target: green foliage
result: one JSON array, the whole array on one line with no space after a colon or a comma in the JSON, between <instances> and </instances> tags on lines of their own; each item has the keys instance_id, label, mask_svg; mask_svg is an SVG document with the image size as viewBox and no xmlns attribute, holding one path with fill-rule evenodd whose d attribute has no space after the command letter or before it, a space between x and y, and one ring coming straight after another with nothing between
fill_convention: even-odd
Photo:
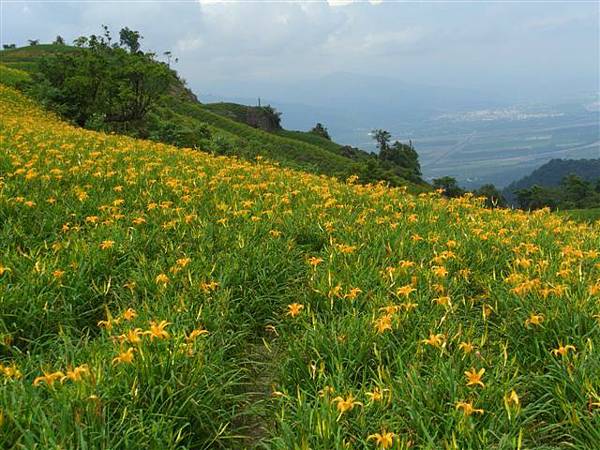
<instances>
[{"instance_id":1,"label":"green foliage","mask_svg":"<svg viewBox=\"0 0 600 450\"><path fill-rule=\"evenodd\" d=\"M155 113L150 119L149 129L151 130L148 137L153 140L166 143L180 147L195 147L210 140L211 136L211 132L206 124L194 122L187 124L178 120L165 120Z\"/></svg>"},{"instance_id":2,"label":"green foliage","mask_svg":"<svg viewBox=\"0 0 600 450\"><path fill-rule=\"evenodd\" d=\"M467 192L461 188L458 184L456 179L449 176L445 176L440 178L434 179L432 180L432 184L435 189L439 189L443 190L443 195L450 198L455 198L463 195Z\"/></svg>"},{"instance_id":3,"label":"green foliage","mask_svg":"<svg viewBox=\"0 0 600 450\"><path fill-rule=\"evenodd\" d=\"M575 174L584 179L590 181L599 177L600 171L600 159L553 159L536 169L529 175L512 183L503 190L505 197L510 201L515 200L515 192L520 189L530 188L535 185L547 187L559 187L563 178L571 174Z\"/></svg>"},{"instance_id":4,"label":"green foliage","mask_svg":"<svg viewBox=\"0 0 600 450\"><path fill-rule=\"evenodd\" d=\"M418 155L411 142L407 145L397 141L390 145L392 134L382 129L376 129L371 132L372 138L376 141L379 152L378 157L385 169L395 171L399 176L404 177L412 181L416 182L420 180L421 174L420 164L418 160Z\"/></svg>"},{"instance_id":5,"label":"green foliage","mask_svg":"<svg viewBox=\"0 0 600 450\"><path fill-rule=\"evenodd\" d=\"M81 126L92 123L96 129L101 121L105 124L102 129L126 132L143 135L146 128L145 117L164 95L175 79L175 75L164 64L157 62L152 54L130 53L123 48L110 45L110 37L106 33L105 36L92 35L80 41L82 48L76 52L52 54L40 60L29 92L40 101Z\"/></svg>"},{"instance_id":6,"label":"green foliage","mask_svg":"<svg viewBox=\"0 0 600 450\"><path fill-rule=\"evenodd\" d=\"M331 138L326 127L320 123L317 123L310 131L310 133L316 134L316 135L328 140L331 140Z\"/></svg>"},{"instance_id":7,"label":"green foliage","mask_svg":"<svg viewBox=\"0 0 600 450\"><path fill-rule=\"evenodd\" d=\"M18 88L23 86L32 79L31 78L30 75L26 72L16 69L0 64L0 79L1 83L9 86Z\"/></svg>"},{"instance_id":8,"label":"green foliage","mask_svg":"<svg viewBox=\"0 0 600 450\"><path fill-rule=\"evenodd\" d=\"M138 31L131 30L127 26L119 31L120 42L121 46L128 49L130 53L139 53L141 45L139 41L143 38Z\"/></svg>"},{"instance_id":9,"label":"green foliage","mask_svg":"<svg viewBox=\"0 0 600 450\"><path fill-rule=\"evenodd\" d=\"M371 133L372 137L377 143L378 148L380 152L388 147L391 140L391 133L385 130L381 129L374 129Z\"/></svg>"},{"instance_id":10,"label":"green foliage","mask_svg":"<svg viewBox=\"0 0 600 450\"><path fill-rule=\"evenodd\" d=\"M571 174L563 178L559 186L553 187L547 187L535 185L529 188L520 189L516 191L516 197L520 208L533 210L548 207L552 209L571 209L594 208L600 207L600 194L596 189L600 178L594 181L588 181L574 174Z\"/></svg>"},{"instance_id":11,"label":"green foliage","mask_svg":"<svg viewBox=\"0 0 600 450\"><path fill-rule=\"evenodd\" d=\"M387 147L380 151L379 158L383 161L389 161L396 165L409 170L413 175L415 177L420 177L421 171L418 155L411 143L409 145L396 141L392 145Z\"/></svg>"},{"instance_id":12,"label":"green foliage","mask_svg":"<svg viewBox=\"0 0 600 450\"><path fill-rule=\"evenodd\" d=\"M568 210L564 210L558 211L558 214L569 218L575 221L585 223L591 223L600 221L600 206L599 208L581 209Z\"/></svg>"},{"instance_id":13,"label":"green foliage","mask_svg":"<svg viewBox=\"0 0 600 450\"><path fill-rule=\"evenodd\" d=\"M225 102L207 104L203 105L209 110L213 112L258 129L270 132L276 132L282 130L281 123L281 113L271 106L249 106Z\"/></svg>"},{"instance_id":14,"label":"green foliage","mask_svg":"<svg viewBox=\"0 0 600 450\"><path fill-rule=\"evenodd\" d=\"M500 191L492 184L486 184L473 191L473 194L478 197L485 197L485 205L487 208L506 207L507 205L506 200Z\"/></svg>"}]
</instances>

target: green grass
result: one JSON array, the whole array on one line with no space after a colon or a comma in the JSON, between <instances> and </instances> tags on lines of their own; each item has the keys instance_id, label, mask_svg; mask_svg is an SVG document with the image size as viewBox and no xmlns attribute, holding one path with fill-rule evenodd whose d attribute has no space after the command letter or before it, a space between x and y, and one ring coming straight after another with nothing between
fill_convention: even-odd
<instances>
[{"instance_id":1,"label":"green grass","mask_svg":"<svg viewBox=\"0 0 600 450\"><path fill-rule=\"evenodd\" d=\"M27 72L11 67L0 64L0 83L9 86L13 87L17 87L21 85L26 82L30 81L30 76Z\"/></svg>"},{"instance_id":2,"label":"green grass","mask_svg":"<svg viewBox=\"0 0 600 450\"><path fill-rule=\"evenodd\" d=\"M590 209L582 209L568 210L560 211L559 214L579 222L597 222L600 218L600 208L592 208Z\"/></svg>"},{"instance_id":3,"label":"green grass","mask_svg":"<svg viewBox=\"0 0 600 450\"><path fill-rule=\"evenodd\" d=\"M433 193L410 195L405 189L358 185L260 162L255 163L119 136L80 130L64 123L9 87L0 86L0 448L212 449L217 448L325 449L376 448L376 433L392 432L393 449L596 449L600 447L600 231L597 226L570 222L553 213L482 209L474 198L444 199ZM468 384L467 371L485 369L480 384ZM57 377L51 386L39 377ZM469 415L467 405L483 410ZM134 359L124 358L131 347Z\"/></svg>"},{"instance_id":4,"label":"green grass","mask_svg":"<svg viewBox=\"0 0 600 450\"><path fill-rule=\"evenodd\" d=\"M220 102L216 103L204 103L203 107L209 111L242 123L246 123L248 110L249 106L234 103L226 102Z\"/></svg>"}]
</instances>

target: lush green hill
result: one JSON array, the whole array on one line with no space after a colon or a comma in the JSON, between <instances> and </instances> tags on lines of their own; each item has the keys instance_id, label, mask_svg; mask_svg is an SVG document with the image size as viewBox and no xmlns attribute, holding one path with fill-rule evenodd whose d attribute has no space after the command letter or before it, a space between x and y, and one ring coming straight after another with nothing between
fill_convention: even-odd
<instances>
[{"instance_id":1,"label":"lush green hill","mask_svg":"<svg viewBox=\"0 0 600 450\"><path fill-rule=\"evenodd\" d=\"M255 163L113 134L94 132L67 124L12 88L0 87L0 449L299 449L543 449L600 449L600 227L568 222L553 213L482 209L472 197L443 199L435 192L414 196L402 188L357 184L284 168L261 161Z\"/></svg>"},{"instance_id":2,"label":"lush green hill","mask_svg":"<svg viewBox=\"0 0 600 450\"><path fill-rule=\"evenodd\" d=\"M187 134L187 138L180 140L186 146L228 155L237 155L249 160L261 156L287 167L300 169L319 174L329 175L344 179L354 175L363 183L383 181L395 186L406 185L413 191L422 191L428 189L427 185L408 171L397 165L381 161L375 156L359 150L341 146L308 133L281 130L274 132L268 132L245 124L248 107L234 104L201 104L184 84L177 81L170 91L170 95L157 107L151 116L156 123L166 123L178 129L180 134ZM75 47L55 45L38 45L36 46L0 51L0 62L10 68L19 68L35 73L37 63L44 57L52 54L78 51ZM210 133L210 138L199 138L196 130L207 128ZM142 137L153 137L152 133L138 135ZM166 143L179 143L172 140ZM154 139L165 140L159 136Z\"/></svg>"},{"instance_id":3,"label":"lush green hill","mask_svg":"<svg viewBox=\"0 0 600 450\"><path fill-rule=\"evenodd\" d=\"M574 174L586 180L594 180L600 177L600 159L554 159L534 170L531 174L520 179L510 184L503 192L511 197L516 190L529 188L535 185L547 187L554 187L559 186L564 177Z\"/></svg>"}]
</instances>

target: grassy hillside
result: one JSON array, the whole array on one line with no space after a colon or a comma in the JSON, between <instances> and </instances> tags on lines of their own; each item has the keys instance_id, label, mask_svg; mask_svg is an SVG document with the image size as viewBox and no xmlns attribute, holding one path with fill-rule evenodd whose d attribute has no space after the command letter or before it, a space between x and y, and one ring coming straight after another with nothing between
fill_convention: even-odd
<instances>
[{"instance_id":1,"label":"grassy hillside","mask_svg":"<svg viewBox=\"0 0 600 450\"><path fill-rule=\"evenodd\" d=\"M56 53L60 53L77 51L76 47L66 45L46 44L37 44L39 45L12 49L7 49L0 51L0 64L2 64L12 68L28 71L34 71L39 60L49 54Z\"/></svg>"},{"instance_id":2,"label":"grassy hillside","mask_svg":"<svg viewBox=\"0 0 600 450\"><path fill-rule=\"evenodd\" d=\"M272 133L246 125L242 116L246 115L247 107L233 104L218 104L204 105L197 102L194 95L182 84L177 83L171 90L170 94L153 113L157 122L169 121L178 127L183 124L191 130L207 125L212 135L212 140L196 140L193 145L207 151L214 151L221 154L236 155L252 161L258 155L287 167L345 179L356 174L361 182L383 181L396 186L407 185L414 193L429 189L426 184L400 168L384 163L362 151L344 150L337 144L312 136L307 133L283 131ZM18 68L32 72L36 71L36 62L43 57L53 53L77 51L76 47L52 45L38 45L36 46L0 51L0 63L11 69Z\"/></svg>"},{"instance_id":3,"label":"grassy hillside","mask_svg":"<svg viewBox=\"0 0 600 450\"><path fill-rule=\"evenodd\" d=\"M254 128L210 111L199 103L187 102L173 98L168 100L167 106L173 111L181 115L209 125L217 132L222 129L230 137L239 139L233 142L235 148L233 151L249 152L244 155L253 157L260 155L289 166L314 172L343 177L347 177L356 172L360 169L351 159L342 157L326 150L321 147Z\"/></svg>"},{"instance_id":4,"label":"grassy hillside","mask_svg":"<svg viewBox=\"0 0 600 450\"><path fill-rule=\"evenodd\" d=\"M356 161L364 161L372 158L367 152L341 145L310 132L286 130L273 130L271 133L283 137L315 146L344 157L349 157ZM224 102L212 103L202 104L203 108L220 115L244 124L247 122L248 108L257 108L234 103Z\"/></svg>"},{"instance_id":5,"label":"grassy hillside","mask_svg":"<svg viewBox=\"0 0 600 450\"><path fill-rule=\"evenodd\" d=\"M0 63L0 83L1 83L7 86L16 87L26 82L30 81L30 75L25 71L4 65Z\"/></svg>"},{"instance_id":6,"label":"grassy hillside","mask_svg":"<svg viewBox=\"0 0 600 450\"><path fill-rule=\"evenodd\" d=\"M298 449L392 448L463 449L501 448L592 449L600 448L600 227L567 222L543 210L533 214L480 208L473 198L446 200L433 193L412 196L400 188L356 185L275 166L73 128L40 109L15 90L0 86L0 448L136 448L176 449L249 448Z\"/></svg>"}]
</instances>

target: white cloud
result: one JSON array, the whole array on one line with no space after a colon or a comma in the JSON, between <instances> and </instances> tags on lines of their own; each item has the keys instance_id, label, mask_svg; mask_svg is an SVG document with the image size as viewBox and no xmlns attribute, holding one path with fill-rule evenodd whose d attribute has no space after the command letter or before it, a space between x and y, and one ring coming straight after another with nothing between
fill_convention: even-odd
<instances>
[{"instance_id":1,"label":"white cloud","mask_svg":"<svg viewBox=\"0 0 600 450\"><path fill-rule=\"evenodd\" d=\"M80 35L101 32L100 24L108 24L116 35L123 25L138 30L144 36L143 47L160 53L171 49L179 59L177 68L185 77L199 87L213 80L261 78L265 80L314 78L332 72L357 72L375 74L397 74L432 84L447 84L448 79L469 85L495 76L506 78L508 73L527 73L528 78L551 77L558 71L588 73L593 66L598 67L598 5L574 4L550 4L426 3L344 0L286 2L197 0L193 2L131 2L11 3L1 2L3 17L1 41L23 45L28 38L49 42L59 33L69 41ZM559 28L561 33L547 32Z\"/></svg>"},{"instance_id":2,"label":"white cloud","mask_svg":"<svg viewBox=\"0 0 600 450\"><path fill-rule=\"evenodd\" d=\"M330 6L334 7L345 6L356 2L353 0L327 0L327 2Z\"/></svg>"}]
</instances>

